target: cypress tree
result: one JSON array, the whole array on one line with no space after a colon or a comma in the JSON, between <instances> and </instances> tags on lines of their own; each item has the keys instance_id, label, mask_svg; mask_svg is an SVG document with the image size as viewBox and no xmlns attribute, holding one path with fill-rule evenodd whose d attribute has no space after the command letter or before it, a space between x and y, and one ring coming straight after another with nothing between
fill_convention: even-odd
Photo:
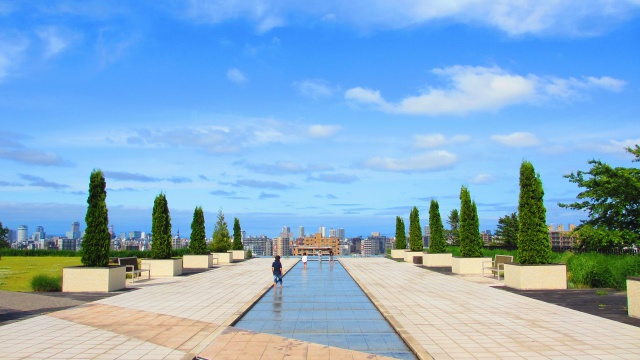
<instances>
[{"instance_id":1,"label":"cypress tree","mask_svg":"<svg viewBox=\"0 0 640 360\"><path fill-rule=\"evenodd\" d=\"M551 257L551 245L546 224L546 210L543 203L544 192L539 175L535 173L533 165L527 161L523 161L520 170L520 181L519 179L520 190L518 210L518 223L519 227L518 236L518 259L521 264L546 264L550 263Z\"/></svg>"},{"instance_id":2,"label":"cypress tree","mask_svg":"<svg viewBox=\"0 0 640 360\"><path fill-rule=\"evenodd\" d=\"M403 219L399 216L397 216L396 219L396 231L395 236L396 240L395 245L395 249L406 249L407 247L406 236L406 232L404 223Z\"/></svg>"},{"instance_id":3,"label":"cypress tree","mask_svg":"<svg viewBox=\"0 0 640 360\"><path fill-rule=\"evenodd\" d=\"M152 242L151 257L154 259L170 259L172 254L171 233L171 220L167 200L165 194L161 193L155 198L152 216Z\"/></svg>"},{"instance_id":4,"label":"cypress tree","mask_svg":"<svg viewBox=\"0 0 640 360\"><path fill-rule=\"evenodd\" d=\"M448 238L450 239L451 243L455 245L459 245L459 234L460 222L459 213L457 209L452 209L449 216L446 222L450 225L450 229L448 232Z\"/></svg>"},{"instance_id":5,"label":"cypress tree","mask_svg":"<svg viewBox=\"0 0 640 360\"><path fill-rule=\"evenodd\" d=\"M211 248L214 253L224 253L229 250L231 245L229 237L229 231L222 210L219 210L218 217L212 237Z\"/></svg>"},{"instance_id":6,"label":"cypress tree","mask_svg":"<svg viewBox=\"0 0 640 360\"><path fill-rule=\"evenodd\" d=\"M206 250L206 241L205 222L204 215L202 207L196 207L195 209L191 226L190 245L189 247L190 253L196 255L200 255L205 254Z\"/></svg>"},{"instance_id":7,"label":"cypress tree","mask_svg":"<svg viewBox=\"0 0 640 360\"><path fill-rule=\"evenodd\" d=\"M240 223L238 218L234 218L233 237L233 244L232 249L235 250L243 250L242 237L241 232L241 228Z\"/></svg>"},{"instance_id":8,"label":"cypress tree","mask_svg":"<svg viewBox=\"0 0 640 360\"><path fill-rule=\"evenodd\" d=\"M102 171L94 169L90 176L89 193L87 201L88 206L85 218L86 228L82 245L82 253L81 262L88 267L103 267L108 266L109 259L110 237L108 226L108 211L106 205L106 182Z\"/></svg>"},{"instance_id":9,"label":"cypress tree","mask_svg":"<svg viewBox=\"0 0 640 360\"><path fill-rule=\"evenodd\" d=\"M476 204L471 201L469 190L464 185L461 189L460 198L461 201L459 239L460 243L460 253L462 257L481 257L483 244L479 229L479 223Z\"/></svg>"},{"instance_id":10,"label":"cypress tree","mask_svg":"<svg viewBox=\"0 0 640 360\"><path fill-rule=\"evenodd\" d=\"M423 250L422 233L419 217L419 212L415 205L410 214L409 244L410 250L414 252Z\"/></svg>"},{"instance_id":11,"label":"cypress tree","mask_svg":"<svg viewBox=\"0 0 640 360\"><path fill-rule=\"evenodd\" d=\"M429 212L430 241L429 248L428 252L433 254L444 253L446 250L446 243L443 225L439 210L439 205L437 201L432 199L431 202Z\"/></svg>"}]
</instances>

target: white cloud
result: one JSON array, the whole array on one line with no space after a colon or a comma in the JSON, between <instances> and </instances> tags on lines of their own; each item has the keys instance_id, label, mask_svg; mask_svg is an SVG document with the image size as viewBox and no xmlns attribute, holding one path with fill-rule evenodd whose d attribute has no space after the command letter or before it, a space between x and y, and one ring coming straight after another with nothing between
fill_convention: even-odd
<instances>
[{"instance_id":1,"label":"white cloud","mask_svg":"<svg viewBox=\"0 0 640 360\"><path fill-rule=\"evenodd\" d=\"M526 132L515 132L515 133L504 135L495 135L491 136L491 140L495 141L503 145L510 147L529 147L537 145L541 143L541 142L534 134Z\"/></svg>"},{"instance_id":2,"label":"white cloud","mask_svg":"<svg viewBox=\"0 0 640 360\"><path fill-rule=\"evenodd\" d=\"M309 137L318 138L324 138L332 136L340 130L342 126L334 125L311 125L308 130Z\"/></svg>"},{"instance_id":3,"label":"white cloud","mask_svg":"<svg viewBox=\"0 0 640 360\"><path fill-rule=\"evenodd\" d=\"M345 99L357 104L362 104L370 106L377 110L391 113L421 115L465 114L471 112L496 110L513 105L538 101L542 99L559 97L568 98L585 91L596 89L619 91L625 85L624 81L608 77L595 78L590 76L583 79L568 78L542 77L529 74L525 75L512 74L498 67L479 67L455 65L450 67L433 69L432 73L445 79L449 86L440 88L429 86L419 95L409 96L396 103L389 102L382 97L381 91L357 87L345 91Z\"/></svg>"},{"instance_id":4,"label":"white cloud","mask_svg":"<svg viewBox=\"0 0 640 360\"><path fill-rule=\"evenodd\" d=\"M6 78L16 69L29 45L29 43L27 39L19 35L15 35L11 36L4 36L0 35L0 83Z\"/></svg>"},{"instance_id":5,"label":"white cloud","mask_svg":"<svg viewBox=\"0 0 640 360\"><path fill-rule=\"evenodd\" d=\"M67 31L54 26L49 26L45 27L42 27L36 30L36 34L44 44L44 57L49 58L58 55L67 49L71 44L79 38L79 35Z\"/></svg>"},{"instance_id":6,"label":"white cloud","mask_svg":"<svg viewBox=\"0 0 640 360\"><path fill-rule=\"evenodd\" d=\"M246 76L238 69L236 68L232 68L227 71L227 79L237 84L243 84L247 82L248 80Z\"/></svg>"},{"instance_id":7,"label":"white cloud","mask_svg":"<svg viewBox=\"0 0 640 360\"><path fill-rule=\"evenodd\" d=\"M611 153L626 153L626 148L629 147L634 148L636 144L640 144L640 138L635 139L626 139L618 141L619 140L611 140L606 144L602 144L597 146L604 152Z\"/></svg>"},{"instance_id":8,"label":"white cloud","mask_svg":"<svg viewBox=\"0 0 640 360\"><path fill-rule=\"evenodd\" d=\"M402 159L398 159L386 157L374 157L366 161L364 165L366 168L374 170L405 172L422 171L429 171L447 168L453 165L457 160L457 156L449 152L443 150L424 153L413 157Z\"/></svg>"},{"instance_id":9,"label":"white cloud","mask_svg":"<svg viewBox=\"0 0 640 360\"><path fill-rule=\"evenodd\" d=\"M494 180L494 178L491 174L481 173L470 179L469 180L470 183L477 184L482 184L490 182Z\"/></svg>"},{"instance_id":10,"label":"white cloud","mask_svg":"<svg viewBox=\"0 0 640 360\"><path fill-rule=\"evenodd\" d=\"M496 28L512 36L527 34L560 34L566 36L598 34L615 24L626 21L640 4L637 0L562 0L460 0L456 1L446 0L404 0L400 2L393 0L353 0L348 2L333 0L313 0L302 2L289 1L277 2L262 0L224 1L190 0L187 11L188 16L200 21L218 23L231 19L242 18L248 19L255 24L257 31L264 32L280 26L285 26L290 18L311 17L310 21L319 19L323 23L341 22L364 30L407 28L432 23L440 24L444 21L465 24L473 24ZM291 23L309 23L297 20Z\"/></svg>"},{"instance_id":11,"label":"white cloud","mask_svg":"<svg viewBox=\"0 0 640 360\"><path fill-rule=\"evenodd\" d=\"M421 148L431 148L443 146L452 144L456 143L460 143L470 141L471 137L467 135L456 135L447 139L444 135L437 133L432 134L424 135L414 135L414 147Z\"/></svg>"},{"instance_id":12,"label":"white cloud","mask_svg":"<svg viewBox=\"0 0 640 360\"><path fill-rule=\"evenodd\" d=\"M302 95L316 100L333 96L334 91L328 82L324 80L316 79L310 80L305 80L293 83L294 88Z\"/></svg>"}]
</instances>

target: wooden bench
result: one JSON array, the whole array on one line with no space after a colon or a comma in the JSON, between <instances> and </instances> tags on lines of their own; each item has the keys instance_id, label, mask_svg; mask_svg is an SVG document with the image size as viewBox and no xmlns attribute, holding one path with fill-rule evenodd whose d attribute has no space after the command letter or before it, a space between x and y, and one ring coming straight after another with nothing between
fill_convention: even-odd
<instances>
[{"instance_id":1,"label":"wooden bench","mask_svg":"<svg viewBox=\"0 0 640 360\"><path fill-rule=\"evenodd\" d=\"M137 257L128 257L124 258L118 258L118 265L124 265L126 269L126 274L131 274L132 284L135 280L136 276L140 277L140 273L147 272L148 274L148 279L150 279L150 269L141 269L138 265L138 261Z\"/></svg>"},{"instance_id":2,"label":"wooden bench","mask_svg":"<svg viewBox=\"0 0 640 360\"><path fill-rule=\"evenodd\" d=\"M504 264L513 262L513 256L507 255L495 255L495 259L492 261L483 261L483 277L485 273L485 270L489 270L491 272L492 276L497 275L499 281L501 272L504 278ZM488 263L491 266L487 266Z\"/></svg>"}]
</instances>

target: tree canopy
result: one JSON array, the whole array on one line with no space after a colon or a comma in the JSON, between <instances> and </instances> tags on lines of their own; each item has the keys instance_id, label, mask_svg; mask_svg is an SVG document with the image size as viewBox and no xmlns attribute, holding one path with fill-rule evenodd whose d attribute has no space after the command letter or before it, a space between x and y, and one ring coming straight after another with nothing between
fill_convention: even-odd
<instances>
[{"instance_id":1,"label":"tree canopy","mask_svg":"<svg viewBox=\"0 0 640 360\"><path fill-rule=\"evenodd\" d=\"M432 199L430 204L429 215L430 240L428 253L434 253L432 254L443 253L446 251L446 243L444 229L441 218L439 209L439 205L436 200Z\"/></svg>"},{"instance_id":2,"label":"tree canopy","mask_svg":"<svg viewBox=\"0 0 640 360\"><path fill-rule=\"evenodd\" d=\"M201 255L205 254L206 250L206 237L205 224L204 213L202 207L197 207L195 208L191 227L190 244L189 248L191 254L196 255Z\"/></svg>"},{"instance_id":3,"label":"tree canopy","mask_svg":"<svg viewBox=\"0 0 640 360\"><path fill-rule=\"evenodd\" d=\"M220 209L218 214L218 218L215 226L214 231L212 236L211 249L214 253L225 253L231 248L230 236L226 221L223 213L221 209Z\"/></svg>"},{"instance_id":4,"label":"tree canopy","mask_svg":"<svg viewBox=\"0 0 640 360\"><path fill-rule=\"evenodd\" d=\"M499 218L496 231L495 233L495 237L498 238L502 245L509 246L517 246L518 232L519 227L518 222L518 217L516 212L506 215Z\"/></svg>"},{"instance_id":5,"label":"tree canopy","mask_svg":"<svg viewBox=\"0 0 640 360\"><path fill-rule=\"evenodd\" d=\"M84 237L82 243L82 254L81 261L85 266L92 267L104 267L108 266L109 259L110 235L108 228L108 212L106 204L106 182L102 171L94 169L90 175L89 194L87 200L88 205L85 218L86 226Z\"/></svg>"},{"instance_id":6,"label":"tree canopy","mask_svg":"<svg viewBox=\"0 0 640 360\"><path fill-rule=\"evenodd\" d=\"M151 257L154 259L170 259L172 254L171 233L171 221L170 214L166 197L164 193L161 193L155 198L152 215L152 242Z\"/></svg>"},{"instance_id":7,"label":"tree canopy","mask_svg":"<svg viewBox=\"0 0 640 360\"><path fill-rule=\"evenodd\" d=\"M400 216L397 216L396 219L395 245L395 249L407 249L406 233L404 221Z\"/></svg>"},{"instance_id":8,"label":"tree canopy","mask_svg":"<svg viewBox=\"0 0 640 360\"><path fill-rule=\"evenodd\" d=\"M599 160L591 160L587 163L592 166L589 171L579 171L564 176L583 190L577 196L577 201L569 204L559 203L560 207L583 211L587 213L588 217L576 230L579 240L579 246L593 250L598 248L620 246L640 243L640 169L631 167L613 167ZM629 147L625 150L634 156L633 162L640 162L640 147L636 144L634 148Z\"/></svg>"},{"instance_id":9,"label":"tree canopy","mask_svg":"<svg viewBox=\"0 0 640 360\"><path fill-rule=\"evenodd\" d=\"M519 227L518 236L518 259L521 264L548 264L551 260L551 244L546 223L546 210L543 202L544 192L541 179L536 173L532 163L525 160L522 163L520 170L520 191L518 207L518 223Z\"/></svg>"},{"instance_id":10,"label":"tree canopy","mask_svg":"<svg viewBox=\"0 0 640 360\"><path fill-rule=\"evenodd\" d=\"M414 206L410 214L409 244L411 252L423 251L422 230L420 224L419 213L418 208Z\"/></svg>"}]
</instances>

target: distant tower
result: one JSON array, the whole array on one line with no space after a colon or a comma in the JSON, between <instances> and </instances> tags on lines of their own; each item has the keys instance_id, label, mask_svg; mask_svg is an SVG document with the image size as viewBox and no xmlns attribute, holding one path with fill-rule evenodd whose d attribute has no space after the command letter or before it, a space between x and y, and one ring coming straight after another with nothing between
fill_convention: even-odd
<instances>
[{"instance_id":1,"label":"distant tower","mask_svg":"<svg viewBox=\"0 0 640 360\"><path fill-rule=\"evenodd\" d=\"M76 221L72 223L71 228L70 235L72 236L68 236L69 238L74 239L80 239L81 237L80 227L80 223Z\"/></svg>"},{"instance_id":2,"label":"distant tower","mask_svg":"<svg viewBox=\"0 0 640 360\"><path fill-rule=\"evenodd\" d=\"M109 228L110 239L113 239L114 237L114 226L112 225L110 225Z\"/></svg>"},{"instance_id":3,"label":"distant tower","mask_svg":"<svg viewBox=\"0 0 640 360\"><path fill-rule=\"evenodd\" d=\"M28 237L28 226L26 225L20 225L18 228L17 232L18 242L26 242L26 241Z\"/></svg>"},{"instance_id":4,"label":"distant tower","mask_svg":"<svg viewBox=\"0 0 640 360\"><path fill-rule=\"evenodd\" d=\"M321 237L326 237L326 227L324 226L320 226L318 231L321 235Z\"/></svg>"},{"instance_id":5,"label":"distant tower","mask_svg":"<svg viewBox=\"0 0 640 360\"><path fill-rule=\"evenodd\" d=\"M302 238L304 237L304 226L299 226L299 236L297 237Z\"/></svg>"}]
</instances>

